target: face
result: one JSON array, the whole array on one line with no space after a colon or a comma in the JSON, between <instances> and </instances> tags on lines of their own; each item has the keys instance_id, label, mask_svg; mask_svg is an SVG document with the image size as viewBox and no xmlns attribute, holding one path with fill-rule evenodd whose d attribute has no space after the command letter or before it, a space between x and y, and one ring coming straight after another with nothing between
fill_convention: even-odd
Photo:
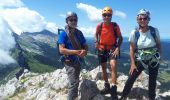
<instances>
[{"instance_id":1,"label":"face","mask_svg":"<svg viewBox=\"0 0 170 100\"><path fill-rule=\"evenodd\" d=\"M143 27L147 26L149 22L149 18L145 15L140 15L137 17L137 21L139 25Z\"/></svg>"},{"instance_id":2,"label":"face","mask_svg":"<svg viewBox=\"0 0 170 100\"><path fill-rule=\"evenodd\" d=\"M78 21L76 17L72 16L68 18L67 23L68 21L68 26L73 27L71 28L76 28L77 26L77 21Z\"/></svg>"},{"instance_id":3,"label":"face","mask_svg":"<svg viewBox=\"0 0 170 100\"><path fill-rule=\"evenodd\" d=\"M103 17L103 21L106 22L111 22L112 14L109 14L105 13L101 16Z\"/></svg>"}]
</instances>

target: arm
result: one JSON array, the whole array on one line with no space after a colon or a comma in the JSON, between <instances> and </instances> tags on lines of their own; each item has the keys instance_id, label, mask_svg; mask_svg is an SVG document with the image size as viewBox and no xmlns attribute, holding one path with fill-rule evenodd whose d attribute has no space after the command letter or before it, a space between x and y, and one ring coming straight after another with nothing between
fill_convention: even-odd
<instances>
[{"instance_id":1,"label":"arm","mask_svg":"<svg viewBox=\"0 0 170 100\"><path fill-rule=\"evenodd\" d=\"M117 44L120 49L120 47L123 41L123 38L121 34L118 38L118 44Z\"/></svg>"},{"instance_id":2,"label":"arm","mask_svg":"<svg viewBox=\"0 0 170 100\"><path fill-rule=\"evenodd\" d=\"M94 35L95 40L94 38L95 42L94 40L95 46L96 49L98 47L99 39L99 30L100 26L99 24L96 28L95 37Z\"/></svg>"},{"instance_id":3,"label":"arm","mask_svg":"<svg viewBox=\"0 0 170 100\"><path fill-rule=\"evenodd\" d=\"M117 45L120 49L120 47L123 41L123 39L120 29L119 25L117 23L116 31L118 38Z\"/></svg>"},{"instance_id":4,"label":"arm","mask_svg":"<svg viewBox=\"0 0 170 100\"><path fill-rule=\"evenodd\" d=\"M59 50L61 54L68 55L79 55L81 52L81 50L72 50L65 48L65 45L63 44L59 44Z\"/></svg>"},{"instance_id":5,"label":"arm","mask_svg":"<svg viewBox=\"0 0 170 100\"><path fill-rule=\"evenodd\" d=\"M160 54L160 57L162 55L162 51L160 38L159 32L157 28L156 29L156 45Z\"/></svg>"},{"instance_id":6,"label":"arm","mask_svg":"<svg viewBox=\"0 0 170 100\"><path fill-rule=\"evenodd\" d=\"M135 65L133 64L135 64L135 60L134 47L134 43L130 42L130 54L131 64Z\"/></svg>"},{"instance_id":7,"label":"arm","mask_svg":"<svg viewBox=\"0 0 170 100\"><path fill-rule=\"evenodd\" d=\"M120 47L123 41L123 38L121 34L119 26L117 25L116 29L116 33L118 37L116 38L118 38L117 41L117 47L113 53L114 56L116 56L120 54Z\"/></svg>"},{"instance_id":8,"label":"arm","mask_svg":"<svg viewBox=\"0 0 170 100\"><path fill-rule=\"evenodd\" d=\"M133 71L138 68L136 68L135 59L134 47L134 43L130 42L130 55L131 63L131 67L129 73L130 74L132 75Z\"/></svg>"}]
</instances>

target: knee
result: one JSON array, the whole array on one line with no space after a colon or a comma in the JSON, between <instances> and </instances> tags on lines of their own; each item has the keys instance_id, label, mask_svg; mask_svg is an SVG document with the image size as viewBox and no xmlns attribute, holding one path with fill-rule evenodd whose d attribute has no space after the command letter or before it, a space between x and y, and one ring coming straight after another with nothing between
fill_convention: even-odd
<instances>
[{"instance_id":1,"label":"knee","mask_svg":"<svg viewBox=\"0 0 170 100\"><path fill-rule=\"evenodd\" d=\"M116 65L117 64L113 63L111 65L110 63L112 71L116 71Z\"/></svg>"}]
</instances>

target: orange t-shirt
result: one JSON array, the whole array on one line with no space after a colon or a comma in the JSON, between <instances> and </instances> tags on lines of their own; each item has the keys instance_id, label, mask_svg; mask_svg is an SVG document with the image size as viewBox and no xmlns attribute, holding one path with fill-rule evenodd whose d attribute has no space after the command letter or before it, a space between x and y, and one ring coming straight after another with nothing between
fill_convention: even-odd
<instances>
[{"instance_id":1,"label":"orange t-shirt","mask_svg":"<svg viewBox=\"0 0 170 100\"><path fill-rule=\"evenodd\" d=\"M109 50L113 48L113 47L116 43L116 38L114 34L113 24L111 23L108 25L107 25L103 23L102 26L102 28L100 37L99 41L100 39L98 48L105 49ZM116 28L117 34L118 37L122 35L121 34L119 26L117 24ZM97 25L96 32L97 33L100 27L101 23Z\"/></svg>"}]
</instances>

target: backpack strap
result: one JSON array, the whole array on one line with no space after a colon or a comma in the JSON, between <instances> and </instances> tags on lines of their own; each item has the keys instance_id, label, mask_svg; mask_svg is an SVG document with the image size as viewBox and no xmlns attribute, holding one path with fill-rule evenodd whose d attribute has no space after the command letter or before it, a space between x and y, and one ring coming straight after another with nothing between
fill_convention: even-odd
<instances>
[{"instance_id":1,"label":"backpack strap","mask_svg":"<svg viewBox=\"0 0 170 100\"><path fill-rule=\"evenodd\" d=\"M149 26L150 31L152 36L154 39L157 45L157 38L155 28L151 26Z\"/></svg>"},{"instance_id":2,"label":"backpack strap","mask_svg":"<svg viewBox=\"0 0 170 100\"><path fill-rule=\"evenodd\" d=\"M114 33L115 38L116 36L116 40L118 35L117 34L117 23L116 22L112 22Z\"/></svg>"}]
</instances>

